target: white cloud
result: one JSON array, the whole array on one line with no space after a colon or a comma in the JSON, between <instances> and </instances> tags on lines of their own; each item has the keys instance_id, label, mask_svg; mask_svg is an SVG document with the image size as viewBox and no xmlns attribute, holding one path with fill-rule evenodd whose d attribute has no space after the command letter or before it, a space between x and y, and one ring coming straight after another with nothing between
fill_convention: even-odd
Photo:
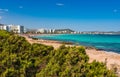
<instances>
[{"instance_id":1,"label":"white cloud","mask_svg":"<svg viewBox=\"0 0 120 77\"><path fill-rule=\"evenodd\" d=\"M1 9L0 7L0 13L8 12L10 10L6 9Z\"/></svg>"},{"instance_id":2,"label":"white cloud","mask_svg":"<svg viewBox=\"0 0 120 77\"><path fill-rule=\"evenodd\" d=\"M7 13L8 9L0 9L0 11L6 11Z\"/></svg>"},{"instance_id":3,"label":"white cloud","mask_svg":"<svg viewBox=\"0 0 120 77\"><path fill-rule=\"evenodd\" d=\"M24 8L22 7L24 6L19 6L20 9Z\"/></svg>"},{"instance_id":4,"label":"white cloud","mask_svg":"<svg viewBox=\"0 0 120 77\"><path fill-rule=\"evenodd\" d=\"M119 11L116 9L114 9L113 12L115 12L115 13Z\"/></svg>"},{"instance_id":5,"label":"white cloud","mask_svg":"<svg viewBox=\"0 0 120 77\"><path fill-rule=\"evenodd\" d=\"M62 3L56 3L57 6L64 6L64 4Z\"/></svg>"},{"instance_id":6,"label":"white cloud","mask_svg":"<svg viewBox=\"0 0 120 77\"><path fill-rule=\"evenodd\" d=\"M4 11L8 12L8 9L4 9Z\"/></svg>"}]
</instances>

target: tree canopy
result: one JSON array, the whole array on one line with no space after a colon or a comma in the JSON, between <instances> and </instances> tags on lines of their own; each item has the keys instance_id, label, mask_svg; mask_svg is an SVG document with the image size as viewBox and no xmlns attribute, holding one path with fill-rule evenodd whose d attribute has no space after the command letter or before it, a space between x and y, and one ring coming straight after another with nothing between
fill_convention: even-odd
<instances>
[{"instance_id":1,"label":"tree canopy","mask_svg":"<svg viewBox=\"0 0 120 77\"><path fill-rule=\"evenodd\" d=\"M31 44L23 37L21 37L5 31L0 31L0 77L116 77L116 76L113 71L107 69L104 63L96 62L98 61L93 61L92 63L88 63L89 59L89 58L85 51L85 48L80 46L81 47L65 47L64 45L59 48L55 50L52 46L48 46L41 44L36 44L38 43Z\"/></svg>"}]
</instances>

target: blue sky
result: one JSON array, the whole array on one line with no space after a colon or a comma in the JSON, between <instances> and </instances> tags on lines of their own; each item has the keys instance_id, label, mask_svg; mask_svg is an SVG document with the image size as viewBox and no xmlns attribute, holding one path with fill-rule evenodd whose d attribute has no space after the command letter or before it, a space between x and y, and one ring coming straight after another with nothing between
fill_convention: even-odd
<instances>
[{"instance_id":1,"label":"blue sky","mask_svg":"<svg viewBox=\"0 0 120 77\"><path fill-rule=\"evenodd\" d=\"M27 28L53 28L51 29L58 28L69 28L78 31L120 31L120 0L0 0L0 23L9 24L18 24L23 25Z\"/></svg>"}]
</instances>

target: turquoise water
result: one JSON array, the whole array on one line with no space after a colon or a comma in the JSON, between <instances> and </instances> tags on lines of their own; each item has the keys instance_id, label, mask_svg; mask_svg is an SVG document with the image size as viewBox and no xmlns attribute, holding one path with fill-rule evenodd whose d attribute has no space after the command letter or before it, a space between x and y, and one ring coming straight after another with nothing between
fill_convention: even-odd
<instances>
[{"instance_id":1,"label":"turquoise water","mask_svg":"<svg viewBox=\"0 0 120 77\"><path fill-rule=\"evenodd\" d=\"M59 41L72 42L76 44L78 44L86 46L92 46L98 49L109 51L113 51L119 53L120 53L120 35L99 35L95 34L97 35L85 34L60 34L56 35L49 35L35 36L37 38L49 40L55 40Z\"/></svg>"}]
</instances>

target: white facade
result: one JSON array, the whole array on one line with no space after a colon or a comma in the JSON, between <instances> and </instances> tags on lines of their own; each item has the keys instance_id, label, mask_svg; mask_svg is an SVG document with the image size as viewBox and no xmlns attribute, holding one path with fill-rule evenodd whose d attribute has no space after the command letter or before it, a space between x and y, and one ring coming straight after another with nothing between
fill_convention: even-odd
<instances>
[{"instance_id":1,"label":"white facade","mask_svg":"<svg viewBox=\"0 0 120 77\"><path fill-rule=\"evenodd\" d=\"M38 29L37 32L38 33L46 33L47 31L45 29L41 28L42 29Z\"/></svg>"},{"instance_id":2,"label":"white facade","mask_svg":"<svg viewBox=\"0 0 120 77\"><path fill-rule=\"evenodd\" d=\"M0 24L0 30L7 30L8 32L8 26L3 24Z\"/></svg>"},{"instance_id":3,"label":"white facade","mask_svg":"<svg viewBox=\"0 0 120 77\"><path fill-rule=\"evenodd\" d=\"M24 26L18 25L9 25L9 29L10 33L11 31L15 33L24 33Z\"/></svg>"},{"instance_id":4,"label":"white facade","mask_svg":"<svg viewBox=\"0 0 120 77\"><path fill-rule=\"evenodd\" d=\"M54 29L50 29L49 28L48 33L54 33L55 30Z\"/></svg>"}]
</instances>

